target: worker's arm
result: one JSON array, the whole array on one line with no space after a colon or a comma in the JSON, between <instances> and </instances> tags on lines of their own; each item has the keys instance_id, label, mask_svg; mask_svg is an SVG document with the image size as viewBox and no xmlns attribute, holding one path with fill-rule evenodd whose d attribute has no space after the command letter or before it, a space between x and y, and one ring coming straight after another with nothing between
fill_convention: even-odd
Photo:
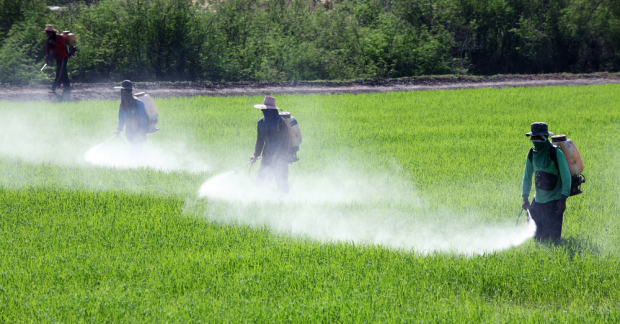
<instances>
[{"instance_id":1,"label":"worker's arm","mask_svg":"<svg viewBox=\"0 0 620 324\"><path fill-rule=\"evenodd\" d=\"M563 200L566 200L570 194L571 184L571 176L565 156L561 150L557 148L556 153L558 162L559 172L562 183L562 190L561 192Z\"/></svg>"},{"instance_id":2,"label":"worker's arm","mask_svg":"<svg viewBox=\"0 0 620 324\"><path fill-rule=\"evenodd\" d=\"M262 152L264 146L264 142L265 140L262 133L260 129L261 127L261 123L262 119L260 120L257 126L257 137L255 145L254 157L256 158L260 156Z\"/></svg>"},{"instance_id":3,"label":"worker's arm","mask_svg":"<svg viewBox=\"0 0 620 324\"><path fill-rule=\"evenodd\" d=\"M50 45L52 41L48 38L47 42L46 40L46 45L45 56L46 64L51 65L53 62L53 57L52 52L55 50Z\"/></svg>"},{"instance_id":4,"label":"worker's arm","mask_svg":"<svg viewBox=\"0 0 620 324\"><path fill-rule=\"evenodd\" d=\"M522 182L522 194L523 200L527 200L529 196L531 189L533 171L533 167L532 163L529 158L526 157L526 161L525 170Z\"/></svg>"}]
</instances>

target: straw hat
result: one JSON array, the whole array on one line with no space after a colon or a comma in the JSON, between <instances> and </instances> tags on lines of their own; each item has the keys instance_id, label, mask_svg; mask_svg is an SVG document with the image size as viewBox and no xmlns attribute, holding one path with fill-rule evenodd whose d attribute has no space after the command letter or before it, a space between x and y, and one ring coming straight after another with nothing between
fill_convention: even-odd
<instances>
[{"instance_id":1,"label":"straw hat","mask_svg":"<svg viewBox=\"0 0 620 324\"><path fill-rule=\"evenodd\" d=\"M263 104L254 105L254 108L261 109L261 110L266 109L278 109L280 108L276 107L276 99L272 97L269 96L265 96L263 103Z\"/></svg>"},{"instance_id":2,"label":"straw hat","mask_svg":"<svg viewBox=\"0 0 620 324\"><path fill-rule=\"evenodd\" d=\"M44 30L46 32L50 31L51 32L57 32L55 33L59 32L54 28L53 24L48 24Z\"/></svg>"}]
</instances>

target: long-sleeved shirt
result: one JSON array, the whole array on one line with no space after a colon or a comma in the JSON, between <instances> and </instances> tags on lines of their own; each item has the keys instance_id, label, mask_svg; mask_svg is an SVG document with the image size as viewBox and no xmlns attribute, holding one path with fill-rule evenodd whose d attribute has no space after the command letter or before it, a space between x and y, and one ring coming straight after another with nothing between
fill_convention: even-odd
<instances>
[{"instance_id":1,"label":"long-sleeved shirt","mask_svg":"<svg viewBox=\"0 0 620 324\"><path fill-rule=\"evenodd\" d=\"M53 51L54 51L55 55L55 60L57 61L69 57L69 55L67 51L66 43L63 36L57 34L54 40L54 45L50 44L50 41L49 37L46 43L46 54L48 54Z\"/></svg>"},{"instance_id":2,"label":"long-sleeved shirt","mask_svg":"<svg viewBox=\"0 0 620 324\"><path fill-rule=\"evenodd\" d=\"M133 133L142 132L146 133L148 129L148 118L146 114L145 107L144 103L140 99L136 99L136 106L130 108L126 110L119 106L119 112L118 114L119 120L117 128L120 132L127 123L127 133Z\"/></svg>"},{"instance_id":3,"label":"long-sleeved shirt","mask_svg":"<svg viewBox=\"0 0 620 324\"><path fill-rule=\"evenodd\" d=\"M266 131L261 131L261 122L259 121L257 128L257 138L256 140L254 156L257 157L262 155L262 163L272 163L276 159L287 159L290 148L289 130L287 124L281 117L276 128L274 127Z\"/></svg>"},{"instance_id":4,"label":"long-sleeved shirt","mask_svg":"<svg viewBox=\"0 0 620 324\"><path fill-rule=\"evenodd\" d=\"M571 183L571 176L565 156L560 149L557 149L551 145L543 152L535 152L532 154L544 154L544 164L549 166L545 168L535 165L533 157L531 162L530 159L526 157L526 163L522 186L522 196L525 200L528 198L531 190L533 174L538 171L542 171L556 175L559 175L559 181L553 190L544 190L537 188L535 190L535 198L537 203L544 203L555 200L563 199L567 199L570 193ZM548 149L556 149L556 153L559 170L556 167L549 155Z\"/></svg>"}]
</instances>

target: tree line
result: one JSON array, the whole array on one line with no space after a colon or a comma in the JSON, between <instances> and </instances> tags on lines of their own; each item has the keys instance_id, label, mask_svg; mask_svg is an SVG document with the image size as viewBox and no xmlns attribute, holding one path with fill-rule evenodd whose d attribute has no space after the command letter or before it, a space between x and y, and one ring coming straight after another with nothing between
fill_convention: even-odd
<instances>
[{"instance_id":1,"label":"tree line","mask_svg":"<svg viewBox=\"0 0 620 324\"><path fill-rule=\"evenodd\" d=\"M69 74L74 81L87 82L129 79L140 81L166 80L247 81L332 80L451 74L471 74L478 75L569 72L578 73L620 70L620 1L613 0L215 0L0 0L0 70L0 84L25 84L43 82L50 77L39 70L44 63L45 25L53 23L57 30L71 30L78 38L78 56L69 60Z\"/></svg>"}]
</instances>

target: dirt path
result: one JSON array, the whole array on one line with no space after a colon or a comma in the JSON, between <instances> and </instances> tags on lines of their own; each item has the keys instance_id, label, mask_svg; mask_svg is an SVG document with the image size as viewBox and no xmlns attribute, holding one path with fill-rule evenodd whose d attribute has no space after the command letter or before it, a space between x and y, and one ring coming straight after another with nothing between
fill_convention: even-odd
<instances>
[{"instance_id":1,"label":"dirt path","mask_svg":"<svg viewBox=\"0 0 620 324\"><path fill-rule=\"evenodd\" d=\"M350 93L365 93L395 91L437 90L477 88L492 88L546 86L593 85L620 83L620 74L600 73L602 74L576 74L514 75L483 77L471 77L467 76L457 77L421 77L398 79L368 79L344 82L164 82L134 83L134 92L144 91L156 98L204 96L258 95L273 94L327 94ZM120 99L119 91L112 88L118 83L75 83L70 93L65 93L64 97L51 95L45 86L0 86L0 100L22 101L39 100L58 100L62 99L73 100Z\"/></svg>"}]
</instances>

